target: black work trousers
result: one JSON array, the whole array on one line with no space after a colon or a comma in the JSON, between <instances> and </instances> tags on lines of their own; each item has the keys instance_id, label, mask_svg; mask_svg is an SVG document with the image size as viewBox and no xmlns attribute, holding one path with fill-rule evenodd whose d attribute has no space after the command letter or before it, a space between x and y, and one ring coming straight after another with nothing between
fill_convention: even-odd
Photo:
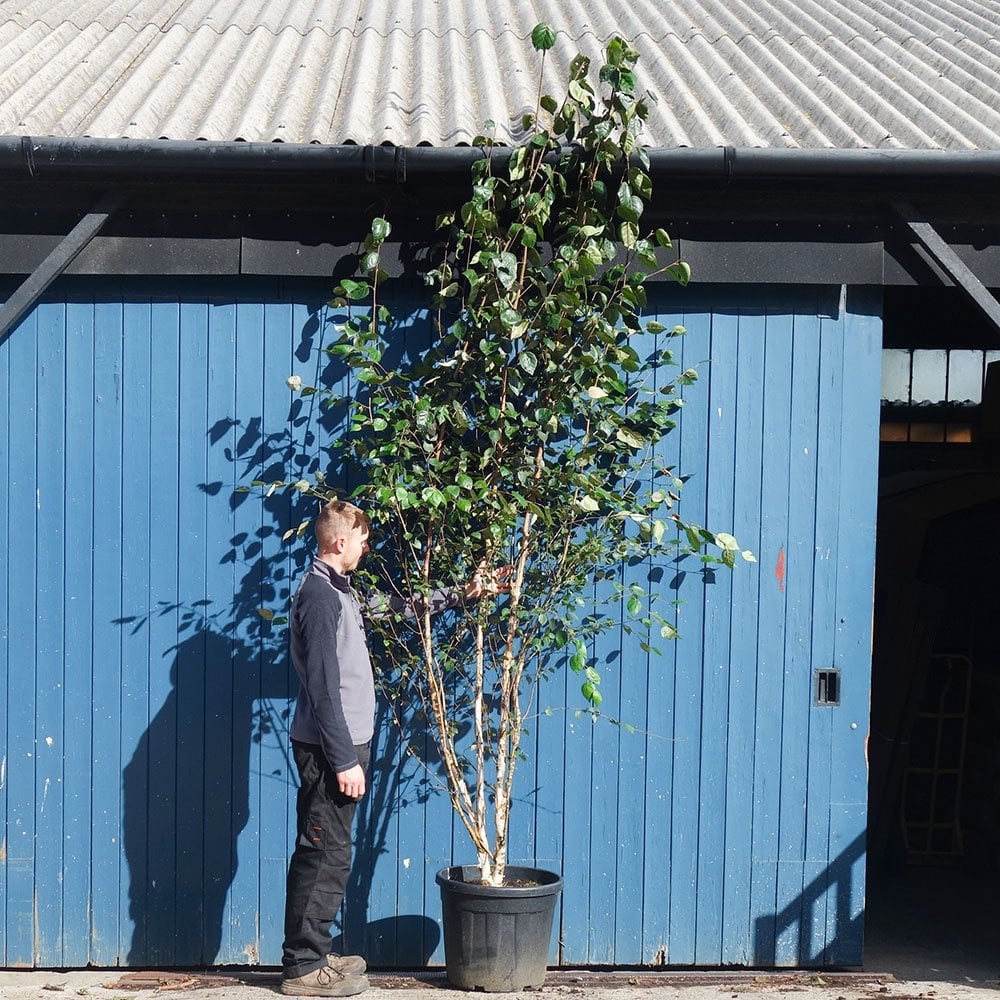
<instances>
[{"instance_id":1,"label":"black work trousers","mask_svg":"<svg viewBox=\"0 0 1000 1000\"><path fill-rule=\"evenodd\" d=\"M340 793L336 774L319 745L291 741L300 780L297 801L297 840L288 871L284 932L283 973L287 978L299 977L325 965L332 946L330 928L340 908L349 878L351 862L352 826L357 803ZM355 747L361 766L368 772L370 748L366 746Z\"/></svg>"}]
</instances>

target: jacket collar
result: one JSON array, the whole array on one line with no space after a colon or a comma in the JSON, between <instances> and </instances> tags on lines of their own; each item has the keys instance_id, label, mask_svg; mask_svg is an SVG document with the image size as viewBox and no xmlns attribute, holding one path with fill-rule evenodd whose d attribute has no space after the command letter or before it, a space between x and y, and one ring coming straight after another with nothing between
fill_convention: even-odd
<instances>
[{"instance_id":1,"label":"jacket collar","mask_svg":"<svg viewBox=\"0 0 1000 1000\"><path fill-rule=\"evenodd\" d=\"M351 588L350 577L340 573L331 566L319 558L315 558L312 566L311 572L324 578L335 588L345 593L351 593Z\"/></svg>"}]
</instances>

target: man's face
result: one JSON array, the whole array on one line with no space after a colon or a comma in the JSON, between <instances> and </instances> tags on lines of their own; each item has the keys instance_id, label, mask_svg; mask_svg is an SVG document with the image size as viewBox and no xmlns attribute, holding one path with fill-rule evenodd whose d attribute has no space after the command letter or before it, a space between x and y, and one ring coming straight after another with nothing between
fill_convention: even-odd
<instances>
[{"instance_id":1,"label":"man's face","mask_svg":"<svg viewBox=\"0 0 1000 1000\"><path fill-rule=\"evenodd\" d=\"M344 538L344 545L341 555L344 572L349 573L355 570L369 549L368 541L369 537L369 531L360 527L355 527Z\"/></svg>"}]
</instances>

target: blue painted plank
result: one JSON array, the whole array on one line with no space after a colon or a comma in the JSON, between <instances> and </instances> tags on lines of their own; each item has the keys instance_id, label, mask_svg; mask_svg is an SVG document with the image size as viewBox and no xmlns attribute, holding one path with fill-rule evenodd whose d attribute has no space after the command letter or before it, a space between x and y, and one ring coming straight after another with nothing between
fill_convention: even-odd
<instances>
[{"instance_id":1,"label":"blue painted plank","mask_svg":"<svg viewBox=\"0 0 1000 1000\"><path fill-rule=\"evenodd\" d=\"M548 696L548 688L552 685L558 686L558 677L542 683L546 693L538 692L533 703L534 710L539 713L536 718L537 734L533 772L534 793L531 801L535 834L535 849L534 864L541 869L562 874L562 802L561 783L556 776L561 773L562 765L564 721L561 713L546 716L540 712L541 698ZM562 900L560 898L554 920L549 955L549 962L559 962L559 950Z\"/></svg>"},{"instance_id":2,"label":"blue painted plank","mask_svg":"<svg viewBox=\"0 0 1000 1000\"><path fill-rule=\"evenodd\" d=\"M89 913L93 888L91 876L92 762L89 750L93 736L91 702L94 537L92 517L71 516L64 518L65 551L74 555L65 561L65 633L73 638L65 647L65 739L68 750L64 765L65 795L65 846L63 877L64 942L63 961L68 966L85 966L91 959ZM80 513L93 509L95 492L92 460L94 396L93 371L94 303L82 300L66 302L66 468L65 510Z\"/></svg>"},{"instance_id":3,"label":"blue painted plank","mask_svg":"<svg viewBox=\"0 0 1000 1000\"><path fill-rule=\"evenodd\" d=\"M587 953L589 962L603 964L614 963L618 839L619 788L618 739L614 727L598 719L592 726L589 878L589 927ZM592 644L591 664L610 682L603 685L604 702L601 709L613 718L621 718L617 664L622 640L620 628L599 635ZM596 586L595 599L614 616L619 612L615 606L603 603L611 596L612 584L604 580ZM570 690L571 705L580 696Z\"/></svg>"},{"instance_id":4,"label":"blue painted plank","mask_svg":"<svg viewBox=\"0 0 1000 1000\"><path fill-rule=\"evenodd\" d=\"M615 633L621 650L616 662L612 660L606 683L617 681L619 688L617 704L611 711L624 724L615 728L614 756L617 763L617 787L615 792L617 827L613 961L617 964L640 964L643 956L643 913L641 905L646 846L638 832L644 828L646 819L646 797L636 794L636 787L645 780L647 680L653 659L659 659L653 650L666 648L668 643L660 637L659 630L646 629L627 612L629 587L638 586L644 593L654 589L651 559L622 566L622 580L627 596L618 609L623 624ZM641 358L657 351L659 336L651 333L632 336L630 342ZM651 373L641 388L650 392L656 391L655 373ZM670 609L659 600L653 600L653 607L662 612ZM643 600L640 617L650 611L650 600ZM647 487L651 489L654 477L651 468L646 477ZM628 524L625 530L637 532L637 526Z\"/></svg>"},{"instance_id":5,"label":"blue painted plank","mask_svg":"<svg viewBox=\"0 0 1000 1000\"><path fill-rule=\"evenodd\" d=\"M702 707L701 786L699 808L698 898L696 922L696 951L698 964L720 964L723 945L728 779L727 764L733 587L732 571L720 569L710 573L705 591L704 664ZM706 484L708 493L707 522L713 530L734 532L734 489L738 374L737 370L738 320L733 311L713 316L710 364L707 373L709 394L707 402L709 425Z\"/></svg>"},{"instance_id":6,"label":"blue painted plank","mask_svg":"<svg viewBox=\"0 0 1000 1000\"><path fill-rule=\"evenodd\" d=\"M807 792L808 728L811 705L811 638L813 564L815 549L816 460L821 441L817 439L815 416L818 404L819 320L813 315L795 316L793 328L790 444L788 478L788 540L786 564L786 594L781 752L781 795L779 821L775 951L775 963L781 967L799 964Z\"/></svg>"},{"instance_id":7,"label":"blue painted plank","mask_svg":"<svg viewBox=\"0 0 1000 1000\"><path fill-rule=\"evenodd\" d=\"M152 347L151 310L149 302L133 299L125 301L123 313L122 414L125 437L126 466L122 471L123 488L122 551L122 621L120 628L122 655L122 725L121 738L125 799L123 807L123 846L127 877L121 883L121 909L127 913L130 893L147 884L148 815L146 808L138 808L133 796L135 776L140 787L146 783L149 772L148 741L144 738L149 724L149 683L150 659L149 630L142 625L154 600L150 592L151 575L159 569L150 563L150 495L154 487L152 456L162 444L152 436L153 421L150 403L150 372ZM132 929L127 945L129 953L145 954L148 946L146 921L140 916Z\"/></svg>"},{"instance_id":8,"label":"blue painted plank","mask_svg":"<svg viewBox=\"0 0 1000 1000\"><path fill-rule=\"evenodd\" d=\"M817 465L817 496L825 499L817 505L812 604L812 667L816 669L833 666L836 619L836 581L839 562L838 515L842 485L839 450L831 445L840 437L843 418L842 372L845 343L842 323L825 321L820 325L819 392L817 411L817 433L821 443ZM831 707L812 707L810 711L807 814L800 961L806 964L824 964L826 960L826 941L832 726L839 710Z\"/></svg>"},{"instance_id":9,"label":"blue painted plank","mask_svg":"<svg viewBox=\"0 0 1000 1000\"><path fill-rule=\"evenodd\" d=\"M753 836L751 887L751 918L753 929L753 964L772 965L775 957L775 924L777 881L778 831L780 804L780 748L782 720L780 709L784 672L784 630L788 537L788 503L789 432L791 416L792 345L792 318L788 315L768 314L766 322L764 383L767 388L764 401L762 466L766 472L762 481L761 506L761 579L758 639L758 666L755 751Z\"/></svg>"},{"instance_id":10,"label":"blue painted plank","mask_svg":"<svg viewBox=\"0 0 1000 1000\"><path fill-rule=\"evenodd\" d=\"M262 805L262 787L271 787L261 766L261 745L265 739L277 740L280 735L272 730L281 717L261 695L262 671L270 667L271 675L280 677L286 666L282 654L264 656L260 634L280 631L264 624L255 611L261 606L278 607L277 602L263 599L262 532L263 506L258 493L231 494L233 517L224 557L233 560L232 607L220 609L222 620L234 635L234 727L231 737L236 802L245 813L235 824L237 859L260 857L259 867L241 861L232 874L226 909L234 914L258 914L257 955L249 954L233 960L280 963L282 936L280 916L283 907L287 851L291 840L286 826L287 795L283 793ZM234 372L235 398L231 412L210 413L209 424L223 434L214 447L232 455L234 464L232 487L247 486L262 475L261 456L265 382L270 376L263 366L265 335L263 297L266 286L237 295L235 323L236 353ZM225 431L217 422L230 416L235 424ZM240 927L241 936L249 941L247 929ZM288 757L282 764L287 782ZM223 497L231 487L222 486Z\"/></svg>"},{"instance_id":11,"label":"blue painted plank","mask_svg":"<svg viewBox=\"0 0 1000 1000\"><path fill-rule=\"evenodd\" d=\"M360 940L361 953L369 956L370 963L391 966L398 964L397 951L400 946L411 948L415 957L423 953L419 934L412 934L401 942L395 917L398 885L397 867L413 868L413 858L398 858L398 811L408 807L405 786L415 771L414 761L402 761L398 731L390 716L390 706L382 699L377 707L376 727L369 778L369 789L356 820L356 851L346 905L348 927L354 940ZM420 964L419 956L414 958L414 965ZM356 950L347 945L344 950Z\"/></svg>"},{"instance_id":12,"label":"blue painted plank","mask_svg":"<svg viewBox=\"0 0 1000 1000\"><path fill-rule=\"evenodd\" d=\"M690 965L696 962L700 788L702 723L701 706L704 672L702 649L705 621L703 565L690 555L681 562L677 592L680 603L675 665L673 766L669 930L670 962ZM684 406L676 433L680 444L679 474L690 476L681 493L680 512L685 520L704 526L708 497L705 469L705 447L709 424L706 362L710 355L710 315L688 312L682 321L687 331L681 339L679 360L682 370L694 369L699 372L698 382L683 389Z\"/></svg>"},{"instance_id":13,"label":"blue painted plank","mask_svg":"<svg viewBox=\"0 0 1000 1000\"><path fill-rule=\"evenodd\" d=\"M93 785L92 878L95 892L92 907L92 953L95 964L114 966L123 960L126 946L123 936L125 929L120 908L122 817L121 679L122 675L121 628L114 623L123 616L121 593L122 567L122 498L118 473L123 461L122 390L122 303L100 300L95 303L93 460L96 513L94 520L94 618L93 662L101 667L93 671L93 698L92 735Z\"/></svg>"},{"instance_id":14,"label":"blue painted plank","mask_svg":"<svg viewBox=\"0 0 1000 1000\"><path fill-rule=\"evenodd\" d=\"M11 584L18 585L12 578L14 570L7 559L0 570L0 695L2 702L0 709L0 832L0 909L0 963L7 964L8 917L7 901L9 897L7 873L9 792L7 779L9 750L7 717L10 703L9 677L10 617L8 600ZM0 490L0 541L4 552L9 552L10 520L7 485L10 480L10 455L14 441L12 437L12 413L10 409L10 357L9 338L0 341L0 414L4 418L0 430L0 481L6 486Z\"/></svg>"},{"instance_id":15,"label":"blue painted plank","mask_svg":"<svg viewBox=\"0 0 1000 1000\"><path fill-rule=\"evenodd\" d=\"M174 903L176 859L176 818L183 799L177 792L178 780L188 777L178 770L176 747L178 728L178 684L192 667L188 636L182 632L177 581L181 558L179 540L181 527L178 501L180 448L178 435L179 403L177 390L182 364L179 335L180 311L177 301L165 295L151 300L151 337L150 408L155 417L155 446L151 448L150 473L152 482L163 487L151 491L149 521L149 559L156 572L151 580L148 629L150 650L148 722L141 755L138 749L124 775L126 815L138 823L137 832L146 827L146 854L134 873L129 889L130 912L137 931L145 927L144 934L135 934L129 953L129 964L156 966L175 964L176 913ZM129 857L142 858L142 840L125 849ZM145 882L140 880L144 864Z\"/></svg>"},{"instance_id":16,"label":"blue painted plank","mask_svg":"<svg viewBox=\"0 0 1000 1000\"><path fill-rule=\"evenodd\" d=\"M677 643L664 640L659 656L650 657L646 689L646 710L644 716L645 767L643 777L644 820L642 831L644 850L642 886L642 959L649 964L662 965L670 961L670 916L672 849L671 830L673 813L674 713ZM678 567L672 558L652 565L650 573L650 591L656 595L658 611L670 622L677 626L677 612L672 603L676 595L674 585ZM657 449L657 460L664 466L676 468L680 460L680 433L674 428ZM670 299L661 292L651 297L658 311L657 319L669 330L680 324L683 316L670 312ZM680 354L681 343L663 333L657 337L657 349ZM656 373L652 381L657 390L674 378L677 370L669 367Z\"/></svg>"},{"instance_id":17,"label":"blue painted plank","mask_svg":"<svg viewBox=\"0 0 1000 1000\"><path fill-rule=\"evenodd\" d=\"M537 864L544 869L557 872L565 878L568 855L565 846L567 838L577 833L579 816L573 816L571 823L566 798L568 784L575 784L574 794L579 796L589 776L589 765L584 769L579 759L570 764L567 758L567 736L572 718L583 703L576 677L570 680L566 652L562 651L553 671L538 688L535 703L539 716L539 736L535 777L538 793L535 797ZM554 916L550 961L559 963L564 960L562 951L566 936L562 924L568 916L565 887ZM567 770L574 776L571 783L562 779ZM575 701L574 709L566 708Z\"/></svg>"},{"instance_id":18,"label":"blue painted plank","mask_svg":"<svg viewBox=\"0 0 1000 1000\"><path fill-rule=\"evenodd\" d=\"M37 519L45 527L37 532L36 550L39 569L36 611L36 760L35 907L36 939L34 945L36 964L63 965L63 908L62 904L64 759L67 753L63 714L65 637L63 615L66 553L62 528L68 512L65 507L65 305L58 301L45 301L37 306L37 384L38 404L35 441L39 463L36 499Z\"/></svg>"},{"instance_id":19,"label":"blue painted plank","mask_svg":"<svg viewBox=\"0 0 1000 1000\"><path fill-rule=\"evenodd\" d=\"M452 845L451 828L443 809L444 792L435 790L441 777L432 778L418 760L400 757L397 766L398 781L387 771L383 771L372 810L375 816L379 808L398 809L397 822L383 824L386 850L380 859L368 904L369 912L380 934L386 936L385 960L402 965L412 961L419 965L428 962L439 963L444 955L437 922L440 914L439 890L433 880L436 871L458 860L465 862L469 857L464 838L457 853ZM434 928L421 924L420 914L436 922ZM418 742L417 749L423 755L427 749L427 744ZM417 930L409 938L404 929L408 926ZM388 945L394 946L390 955Z\"/></svg>"},{"instance_id":20,"label":"blue painted plank","mask_svg":"<svg viewBox=\"0 0 1000 1000\"><path fill-rule=\"evenodd\" d=\"M8 406L12 446L9 454L7 564L17 574L9 587L7 604L8 658L7 698L4 710L7 716L6 781L8 800L6 836L6 886L7 938L6 961L9 965L32 965L36 948L33 928L36 815L35 772L36 596L38 583L35 540L36 524L36 457L33 445L37 426L37 401L34 380L23 375L37 370L37 310L27 315L9 335L4 345L9 359Z\"/></svg>"},{"instance_id":21,"label":"blue painted plank","mask_svg":"<svg viewBox=\"0 0 1000 1000\"><path fill-rule=\"evenodd\" d=\"M206 550L208 545L205 496L197 484L206 482L206 438L208 355L208 304L193 297L180 303L180 366L178 438L179 450L178 476L179 558L177 588L180 616L178 659L176 756L177 766L176 871L173 902L177 918L174 945L174 964L189 965L201 963L207 915L203 907L205 811L205 682L209 652L217 652L205 631L198 628L199 620L194 603L208 599L206 584Z\"/></svg>"},{"instance_id":22,"label":"blue painted plank","mask_svg":"<svg viewBox=\"0 0 1000 1000\"><path fill-rule=\"evenodd\" d=\"M657 632L652 636L637 631L631 635L622 630L620 639L622 646L618 718L639 731L631 732L621 726L615 726L617 774L617 826L616 891L613 960L616 964L639 964L642 960L642 908L636 905L641 896L645 859L645 846L638 832L644 828L646 811L644 798L635 792L644 777L645 762L643 725L647 684L651 655L641 648L641 641L658 648L666 645ZM624 566L624 580L626 587L633 581L645 587L649 586L649 565L647 561L634 567Z\"/></svg>"},{"instance_id":23,"label":"blue painted plank","mask_svg":"<svg viewBox=\"0 0 1000 1000\"><path fill-rule=\"evenodd\" d=\"M249 820L249 763L253 739L258 689L247 689L238 643L231 627L230 595L234 590L234 563L224 561L233 533L231 503L234 488L232 459L226 456L224 444L234 442L232 427L221 441L217 429L231 421L236 410L236 305L230 297L220 294L209 299L207 311L207 365L206 408L201 431L206 456L205 489L205 604L197 611L205 637L205 728L204 761L205 781L203 910L204 914L203 960L208 963L254 962L258 957L259 901L246 913L229 905L230 890L237 868L237 837Z\"/></svg>"},{"instance_id":24,"label":"blue painted plank","mask_svg":"<svg viewBox=\"0 0 1000 1000\"><path fill-rule=\"evenodd\" d=\"M560 690L565 697L566 684L563 667L556 666L553 676L542 681L533 699L531 707L535 714L533 724L538 732L532 764L532 793L530 807L532 812L535 842L534 863L545 870L561 872L562 858L562 783L556 778L563 770L564 740L564 712L552 709L551 714L545 714L545 707L551 707L553 699ZM566 658L564 652L559 653L560 663Z\"/></svg>"},{"instance_id":25,"label":"blue painted plank","mask_svg":"<svg viewBox=\"0 0 1000 1000\"><path fill-rule=\"evenodd\" d=\"M575 780L565 782L563 797L563 862L562 961L568 964L581 964L589 962L590 880L592 777L592 743L594 726L590 718L571 709L565 713L565 773L572 773ZM571 704L580 697L571 679L567 681L564 704Z\"/></svg>"},{"instance_id":26,"label":"blue painted plank","mask_svg":"<svg viewBox=\"0 0 1000 1000\"><path fill-rule=\"evenodd\" d=\"M722 905L723 943L720 959L724 964L752 964L753 956L751 925L750 873L752 869L752 834L757 685L758 604L761 579L758 563L748 563L740 559L732 583L733 604L731 624L732 648L728 713L725 857L725 885ZM740 544L758 555L761 550L761 507L763 462L765 319L759 308L743 307L737 315L738 328L735 361L738 371L734 441L734 491L738 500L733 511L733 532Z\"/></svg>"}]
</instances>

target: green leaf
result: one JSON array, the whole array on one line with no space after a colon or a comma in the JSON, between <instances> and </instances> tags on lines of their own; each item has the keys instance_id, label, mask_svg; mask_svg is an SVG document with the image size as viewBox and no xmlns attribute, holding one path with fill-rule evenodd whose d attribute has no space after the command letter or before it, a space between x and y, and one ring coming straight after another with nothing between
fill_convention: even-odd
<instances>
[{"instance_id":1,"label":"green leaf","mask_svg":"<svg viewBox=\"0 0 1000 1000\"><path fill-rule=\"evenodd\" d=\"M533 29L531 35L532 45L536 51L546 51L554 46L556 38L556 32L552 27L545 23L539 23Z\"/></svg>"},{"instance_id":2,"label":"green leaf","mask_svg":"<svg viewBox=\"0 0 1000 1000\"><path fill-rule=\"evenodd\" d=\"M384 242L391 233L391 224L385 219L377 216L372 223L371 232L373 239L380 243Z\"/></svg>"},{"instance_id":3,"label":"green leaf","mask_svg":"<svg viewBox=\"0 0 1000 1000\"><path fill-rule=\"evenodd\" d=\"M682 286L688 285L691 279L691 269L689 264L685 261L678 261L668 267L668 269L678 283Z\"/></svg>"},{"instance_id":4,"label":"green leaf","mask_svg":"<svg viewBox=\"0 0 1000 1000\"><path fill-rule=\"evenodd\" d=\"M716 544L720 547L726 550L735 550L739 547L736 538L729 533L715 533Z\"/></svg>"},{"instance_id":5,"label":"green leaf","mask_svg":"<svg viewBox=\"0 0 1000 1000\"><path fill-rule=\"evenodd\" d=\"M370 288L367 282L345 279L341 282L342 294L350 300L355 301L367 298L370 293Z\"/></svg>"},{"instance_id":6,"label":"green leaf","mask_svg":"<svg viewBox=\"0 0 1000 1000\"><path fill-rule=\"evenodd\" d=\"M512 181L521 179L525 173L525 160L527 153L527 149L523 146L518 146L512 153L508 162L508 176Z\"/></svg>"},{"instance_id":7,"label":"green leaf","mask_svg":"<svg viewBox=\"0 0 1000 1000\"><path fill-rule=\"evenodd\" d=\"M757 560L753 552L749 550L743 550L741 553L742 558L746 561L750 563L756 563Z\"/></svg>"},{"instance_id":8,"label":"green leaf","mask_svg":"<svg viewBox=\"0 0 1000 1000\"><path fill-rule=\"evenodd\" d=\"M616 433L616 439L622 443L634 449L638 449L646 446L646 440L632 429L625 427L620 427Z\"/></svg>"},{"instance_id":9,"label":"green leaf","mask_svg":"<svg viewBox=\"0 0 1000 1000\"><path fill-rule=\"evenodd\" d=\"M275 616L273 610L266 608L258 608L257 613L261 619L269 622L273 620Z\"/></svg>"},{"instance_id":10,"label":"green leaf","mask_svg":"<svg viewBox=\"0 0 1000 1000\"><path fill-rule=\"evenodd\" d=\"M538 365L538 358L532 351L526 350L522 350L518 355L517 359L519 365L524 371L530 375L534 374Z\"/></svg>"},{"instance_id":11,"label":"green leaf","mask_svg":"<svg viewBox=\"0 0 1000 1000\"><path fill-rule=\"evenodd\" d=\"M551 95L543 95L540 99L540 107L551 114L555 112L558 106L556 101Z\"/></svg>"},{"instance_id":12,"label":"green leaf","mask_svg":"<svg viewBox=\"0 0 1000 1000\"><path fill-rule=\"evenodd\" d=\"M569 82L568 92L575 101L584 107L590 108L592 101L591 89L585 81L576 79Z\"/></svg>"},{"instance_id":13,"label":"green leaf","mask_svg":"<svg viewBox=\"0 0 1000 1000\"><path fill-rule=\"evenodd\" d=\"M661 247L668 248L672 247L672 242L666 231L661 228L656 229L654 234L657 244Z\"/></svg>"}]
</instances>

